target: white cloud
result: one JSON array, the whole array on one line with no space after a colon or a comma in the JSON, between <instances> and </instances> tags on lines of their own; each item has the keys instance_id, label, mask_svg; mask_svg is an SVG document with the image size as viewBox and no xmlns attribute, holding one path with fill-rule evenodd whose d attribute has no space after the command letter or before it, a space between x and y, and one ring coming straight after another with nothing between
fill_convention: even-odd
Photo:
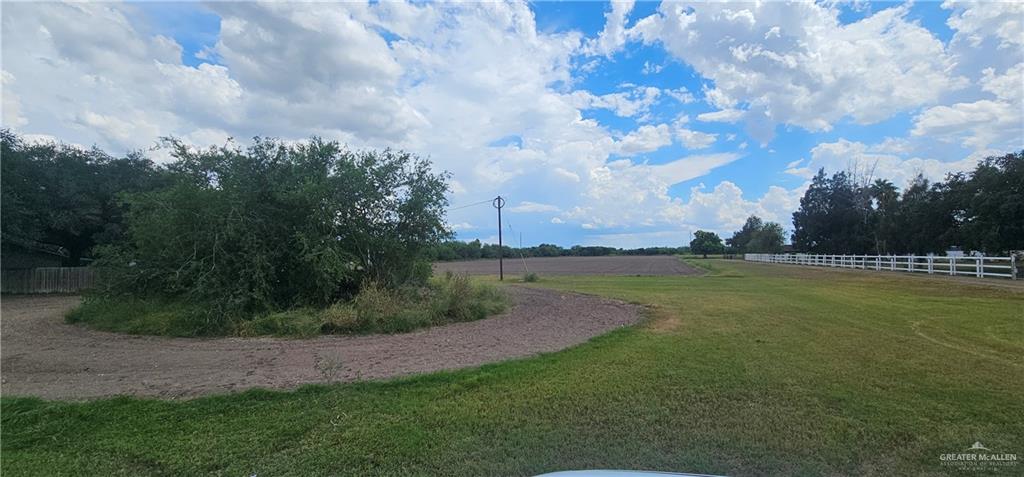
<instances>
[{"instance_id":1,"label":"white cloud","mask_svg":"<svg viewBox=\"0 0 1024 477\"><path fill-rule=\"evenodd\" d=\"M791 190L776 186L770 186L767 192L756 200L744 199L742 189L730 181L722 181L708 192L704 183L691 188L689 199L685 202L677 200L671 209L670 214L681 223L694 227L717 232L725 238L731 236L731 232L739 229L750 215L756 215L767 221L773 221L781 224L785 230L793 228L791 214L799 205L799 201L806 189L806 184Z\"/></svg>"},{"instance_id":2,"label":"white cloud","mask_svg":"<svg viewBox=\"0 0 1024 477\"><path fill-rule=\"evenodd\" d=\"M650 61L645 61L643 66L641 70L642 74L647 75L660 73L664 69L664 65L648 62Z\"/></svg>"},{"instance_id":3,"label":"white cloud","mask_svg":"<svg viewBox=\"0 0 1024 477\"><path fill-rule=\"evenodd\" d=\"M740 158L737 154L724 153L688 156L665 164L651 165L645 164L635 165L627 161L615 161L591 171L588 179L589 187L584 193L583 203L567 211L560 217L589 224L592 229L635 225L646 226L663 225L676 219L671 210L674 199L667 193L670 186L705 175L714 169L730 163Z\"/></svg>"},{"instance_id":4,"label":"white cloud","mask_svg":"<svg viewBox=\"0 0 1024 477\"><path fill-rule=\"evenodd\" d=\"M633 131L628 134L616 143L616 151L621 155L628 156L657 150L672 143L672 134L668 125L661 124L656 126L650 125L644 125Z\"/></svg>"},{"instance_id":5,"label":"white cloud","mask_svg":"<svg viewBox=\"0 0 1024 477\"><path fill-rule=\"evenodd\" d=\"M811 131L824 131L846 116L863 125L883 120L898 112L937 102L944 93L965 86L965 80L947 73L954 64L943 44L926 29L906 19L907 5L881 10L857 22L843 25L838 18L838 8L825 4L798 2L719 3L707 2L688 4L664 2L657 13L637 22L627 35L649 43L660 42L674 56L693 66L696 71L715 85L704 93L710 103L727 110L743 106L758 114L747 114L748 132L764 143L773 136L775 123L793 124ZM702 120L737 120L736 112L705 115Z\"/></svg>"},{"instance_id":6,"label":"white cloud","mask_svg":"<svg viewBox=\"0 0 1024 477\"><path fill-rule=\"evenodd\" d=\"M973 2L956 2L947 0L942 4L942 8L953 10L947 21L949 27L957 31L956 36L976 47L981 45L985 38L991 36L997 38L999 48L1018 48L1024 45L1024 3L1009 1Z\"/></svg>"},{"instance_id":7,"label":"white cloud","mask_svg":"<svg viewBox=\"0 0 1024 477\"><path fill-rule=\"evenodd\" d=\"M980 81L982 90L991 94L996 98L931 107L915 117L912 135L951 142L957 142L979 154L983 154L1024 148L1024 61L1010 68L1002 74L998 74L991 68L985 70Z\"/></svg>"},{"instance_id":8,"label":"white cloud","mask_svg":"<svg viewBox=\"0 0 1024 477\"><path fill-rule=\"evenodd\" d=\"M956 161L943 161L891 153L893 144L890 140L875 146L843 139L834 142L820 144L811 149L811 158L801 167L797 167L801 162L791 163L786 173L809 179L822 167L830 174L841 171L851 172L862 178L880 178L889 180L899 187L904 187L920 173L932 181L943 180L947 173L970 170L977 164L978 157L973 156Z\"/></svg>"},{"instance_id":9,"label":"white cloud","mask_svg":"<svg viewBox=\"0 0 1024 477\"><path fill-rule=\"evenodd\" d=\"M664 90L663 92L667 95L678 101L683 104L688 104L692 103L696 101L695 97L684 87L680 87L680 88Z\"/></svg>"},{"instance_id":10,"label":"white cloud","mask_svg":"<svg viewBox=\"0 0 1024 477\"><path fill-rule=\"evenodd\" d=\"M675 135L684 146L688 149L702 149L711 146L718 139L716 134L701 132L686 128L685 126L689 121L689 117L685 115L681 115L673 124L675 129Z\"/></svg>"},{"instance_id":11,"label":"white cloud","mask_svg":"<svg viewBox=\"0 0 1024 477\"><path fill-rule=\"evenodd\" d=\"M573 105L581 109L607 109L622 117L630 117L642 115L650 110L651 106L655 104L659 98L661 91L654 87L634 87L630 91L613 93L602 95L595 95L587 91L582 90L573 92L570 97Z\"/></svg>"},{"instance_id":12,"label":"white cloud","mask_svg":"<svg viewBox=\"0 0 1024 477\"><path fill-rule=\"evenodd\" d=\"M554 205L527 201L521 201L517 206L509 207L507 211L517 213L532 213L555 212L561 211L559 207Z\"/></svg>"},{"instance_id":13,"label":"white cloud","mask_svg":"<svg viewBox=\"0 0 1024 477\"><path fill-rule=\"evenodd\" d=\"M733 109L727 109L698 114L697 119L704 122L718 122L733 123L742 119L744 115L744 111Z\"/></svg>"},{"instance_id":14,"label":"white cloud","mask_svg":"<svg viewBox=\"0 0 1024 477\"><path fill-rule=\"evenodd\" d=\"M676 136L687 149L701 149L709 147L718 139L716 134L702 132L683 128L676 129Z\"/></svg>"},{"instance_id":15,"label":"white cloud","mask_svg":"<svg viewBox=\"0 0 1024 477\"><path fill-rule=\"evenodd\" d=\"M701 188L686 202L671 197L668 188L740 159L738 154L692 155L658 166L608 158L613 154L628 156L659 150L675 140L692 150L711 146L717 135L686 128L686 123L660 124L650 119L659 101L676 106L695 102L694 94L683 88L626 85L606 95L574 90L581 51L600 56L614 55L630 37L662 42L673 55L691 64L712 86L698 94L718 110L696 116L702 122L743 122L759 138L769 135L778 121L821 130L844 116L866 123L896 111L930 106L939 95L959 85L947 72L950 61L941 44L921 28L905 20L901 9L887 9L853 25L839 25L832 10L823 5L748 5L697 3L692 12L664 3L658 16L643 19L627 30L629 5L612 5L603 34L588 42L577 32L539 32L528 3L417 4L378 2L297 4L214 3L207 8L221 17L219 38L203 55L218 62L191 66L181 62L182 48L166 36L152 35L133 7L115 4L5 4L3 23L3 122L29 135L52 135L73 143L98 144L114 153L152 145L158 136L172 134L192 144L221 144L228 138L268 134L292 141L317 134L358 147L398 146L432 158L438 168L452 171L453 203L470 203L499 194L530 199L511 209L559 214L550 223L570 222L590 229L664 227L682 223L729 229L752 212L775 218L791 213L793 191L771 187L762 199L745 199L734 184L724 182L710 191ZM985 98L968 98L946 107L983 101L1012 104L1014 70L994 64L978 82ZM618 134L580 112L597 107L645 124ZM483 206L454 211L451 223L464 230L491 219L492 209ZM892 155L902 160L913 148L895 139L887 146L864 146L863 156ZM803 168L834 161L847 151L824 146ZM917 124L937 132L949 117L924 109ZM521 147L489 147L494 138L520 137ZM952 128L944 134L953 140L968 141ZM979 121L964 127L983 130ZM610 63L598 57L592 66Z\"/></svg>"},{"instance_id":16,"label":"white cloud","mask_svg":"<svg viewBox=\"0 0 1024 477\"><path fill-rule=\"evenodd\" d=\"M584 47L584 52L589 55L601 55L609 57L623 46L626 40L626 33L625 24L627 16L634 6L634 0L620 1L616 0L611 2L611 9L605 13L606 22L603 30L599 33L598 37L587 41Z\"/></svg>"}]
</instances>

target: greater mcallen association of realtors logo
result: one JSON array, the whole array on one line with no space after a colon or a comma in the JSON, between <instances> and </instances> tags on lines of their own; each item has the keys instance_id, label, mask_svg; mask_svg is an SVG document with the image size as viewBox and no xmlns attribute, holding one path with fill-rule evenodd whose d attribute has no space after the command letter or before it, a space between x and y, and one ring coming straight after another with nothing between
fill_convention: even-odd
<instances>
[{"instance_id":1,"label":"greater mcallen association of realtors logo","mask_svg":"<svg viewBox=\"0 0 1024 477\"><path fill-rule=\"evenodd\" d=\"M949 453L940 455L940 460L943 466L958 468L964 470L981 470L996 471L1002 468L1008 468L1018 465L1018 455L1014 453L1001 453L993 452L980 442L977 441L964 451L959 453Z\"/></svg>"}]
</instances>

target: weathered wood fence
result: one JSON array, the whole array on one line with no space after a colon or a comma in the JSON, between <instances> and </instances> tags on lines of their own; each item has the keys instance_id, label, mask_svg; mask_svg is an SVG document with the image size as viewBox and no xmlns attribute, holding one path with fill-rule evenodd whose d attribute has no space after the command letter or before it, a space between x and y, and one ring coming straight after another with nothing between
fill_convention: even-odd
<instances>
[{"instance_id":1,"label":"weathered wood fence","mask_svg":"<svg viewBox=\"0 0 1024 477\"><path fill-rule=\"evenodd\" d=\"M0 292L7 294L77 293L92 287L96 284L97 276L96 269L89 267L45 267L43 268L3 270L0 274Z\"/></svg>"},{"instance_id":2,"label":"weathered wood fence","mask_svg":"<svg viewBox=\"0 0 1024 477\"><path fill-rule=\"evenodd\" d=\"M950 257L940 256L846 255L785 254L745 254L744 259L750 261L826 267L862 269L868 270L910 272L959 276L987 277L1018 279L1018 265L1015 256L1004 257L974 256Z\"/></svg>"}]
</instances>

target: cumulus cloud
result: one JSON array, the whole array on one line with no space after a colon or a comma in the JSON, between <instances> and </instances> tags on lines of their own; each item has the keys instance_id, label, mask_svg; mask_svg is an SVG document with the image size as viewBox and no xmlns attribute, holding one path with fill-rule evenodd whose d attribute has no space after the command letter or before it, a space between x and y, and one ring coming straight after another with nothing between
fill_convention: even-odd
<instances>
[{"instance_id":1,"label":"cumulus cloud","mask_svg":"<svg viewBox=\"0 0 1024 477\"><path fill-rule=\"evenodd\" d=\"M626 156L630 156L641 153L655 151L672 143L672 134L668 125L661 124L656 126L650 125L644 125L633 131L628 134L616 143L616 152L621 155Z\"/></svg>"},{"instance_id":2,"label":"cumulus cloud","mask_svg":"<svg viewBox=\"0 0 1024 477\"><path fill-rule=\"evenodd\" d=\"M228 139L270 134L291 141L319 135L358 147L401 147L432 158L437 168L452 172L453 203L470 203L500 194L515 197L522 211L557 214L551 221L598 230L616 227L662 227L682 223L729 228L753 211L774 219L793 204L793 190L771 187L762 199L744 199L737 185L725 181L713 189L697 188L686 202L672 197L668 188L740 159L738 154L689 155L665 164L639 164L629 158L678 144L693 150L711 147L719 137L683 120L665 124L654 120L668 107L688 107L700 98L715 110L695 116L700 122L741 123L752 137L765 142L780 122L819 132L845 117L866 124L902 111L915 111L913 135L873 145L839 141L815 148L808 160L791 165L789 172L803 177L809 169L858 155L892 169L938 171L945 166L914 152L917 143L932 136L982 152L1020 143L1020 58L1005 53L1019 47L1019 23L1012 18L1013 8L948 4L956 37L948 49L926 30L906 18L906 7L889 8L844 26L830 4L740 4L696 3L690 8L667 1L656 14L630 24L631 1L610 5L602 33L589 40L577 31L540 31L527 3L214 3L205 7L220 17L219 37L199 55L207 61L195 66L182 62L183 48L172 39L153 34L133 5L75 3L5 4L3 19L3 124L33 137L57 137L76 144L97 144L115 153L152 146L160 135L175 135L192 144L221 144ZM660 45L707 80L704 90L625 84L605 95L579 89L579 74L607 63L631 39ZM485 223L493 211L481 206L453 212L453 226ZM598 108L619 116L614 130L583 113ZM515 147L492 147L494 139L515 136ZM647 73L658 73L665 63L647 63ZM975 82L965 89L963 74Z\"/></svg>"},{"instance_id":3,"label":"cumulus cloud","mask_svg":"<svg viewBox=\"0 0 1024 477\"><path fill-rule=\"evenodd\" d=\"M884 9L856 22L844 25L839 19L839 10L827 3L781 2L735 3L706 2L691 4L664 2L657 13L638 21L627 36L649 43L660 43L674 56L694 67L696 71L715 85L704 93L708 101L723 110L748 109L758 114L747 114L748 132L764 143L772 138L776 123L792 124L811 131L826 131L846 116L861 124L878 122L904 110L934 103L946 92L965 86L965 79L947 74L954 63L939 40L922 26L906 19L907 6ZM701 120L738 120L740 115L734 111L705 115Z\"/></svg>"},{"instance_id":4,"label":"cumulus cloud","mask_svg":"<svg viewBox=\"0 0 1024 477\"><path fill-rule=\"evenodd\" d=\"M634 0L620 1L616 0L611 2L611 9L604 14L606 22L603 30L599 33L598 37L587 41L584 47L584 53L591 55L601 55L609 57L623 46L626 41L626 30L625 25L627 16L634 6Z\"/></svg>"},{"instance_id":5,"label":"cumulus cloud","mask_svg":"<svg viewBox=\"0 0 1024 477\"><path fill-rule=\"evenodd\" d=\"M612 93L601 95L595 95L587 91L577 91L572 93L570 97L573 105L580 109L607 109L622 117L631 117L641 115L649 111L652 105L657 102L661 93L660 89L653 87L634 87L628 91Z\"/></svg>"},{"instance_id":6,"label":"cumulus cloud","mask_svg":"<svg viewBox=\"0 0 1024 477\"><path fill-rule=\"evenodd\" d=\"M850 172L861 178L875 178L888 179L899 187L904 187L919 174L933 181L943 180L947 173L970 170L976 165L979 157L973 156L956 161L945 161L908 155L903 147L896 141L890 140L874 145L842 139L835 142L819 144L811 149L811 156L809 160L790 163L787 173L809 180L819 169L823 168L829 173L844 171Z\"/></svg>"},{"instance_id":7,"label":"cumulus cloud","mask_svg":"<svg viewBox=\"0 0 1024 477\"><path fill-rule=\"evenodd\" d=\"M765 194L755 200L744 199L742 189L730 181L723 181L709 191L703 183L690 189L690 198L685 202L678 199L668 213L684 223L718 232L726 235L741 228L747 217L753 214L765 220L777 222L787 229L792 227L791 213L799 206L799 201L806 189L807 184L791 190L771 185Z\"/></svg>"},{"instance_id":8,"label":"cumulus cloud","mask_svg":"<svg viewBox=\"0 0 1024 477\"><path fill-rule=\"evenodd\" d=\"M964 147L982 154L1024 148L1024 61L999 74L991 68L985 70L980 81L982 91L992 94L992 98L932 107L916 116L911 135L961 143Z\"/></svg>"},{"instance_id":9,"label":"cumulus cloud","mask_svg":"<svg viewBox=\"0 0 1024 477\"><path fill-rule=\"evenodd\" d=\"M942 4L942 8L953 10L946 24L956 31L956 36L976 47L981 45L988 36L997 39L999 48L1019 48L1024 45L1024 4L1017 2L962 2L947 0Z\"/></svg>"}]
</instances>

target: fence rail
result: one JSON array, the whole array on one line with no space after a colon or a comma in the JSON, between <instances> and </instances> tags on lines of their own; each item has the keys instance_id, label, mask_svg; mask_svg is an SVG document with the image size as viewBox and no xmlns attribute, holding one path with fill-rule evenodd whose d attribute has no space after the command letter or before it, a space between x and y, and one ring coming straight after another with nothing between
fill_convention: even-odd
<instances>
[{"instance_id":1,"label":"fence rail","mask_svg":"<svg viewBox=\"0 0 1024 477\"><path fill-rule=\"evenodd\" d=\"M1018 265L1015 256L1002 257L972 256L955 257L907 255L903 256L887 255L827 255L805 254L745 254L744 259L749 261L840 268L847 268L882 271L893 271L987 278L987 277L1018 279Z\"/></svg>"},{"instance_id":2,"label":"fence rail","mask_svg":"<svg viewBox=\"0 0 1024 477\"><path fill-rule=\"evenodd\" d=\"M44 268L3 270L0 274L0 292L15 294L72 293L76 293L92 287L96 284L96 269L89 267L42 267Z\"/></svg>"}]
</instances>

